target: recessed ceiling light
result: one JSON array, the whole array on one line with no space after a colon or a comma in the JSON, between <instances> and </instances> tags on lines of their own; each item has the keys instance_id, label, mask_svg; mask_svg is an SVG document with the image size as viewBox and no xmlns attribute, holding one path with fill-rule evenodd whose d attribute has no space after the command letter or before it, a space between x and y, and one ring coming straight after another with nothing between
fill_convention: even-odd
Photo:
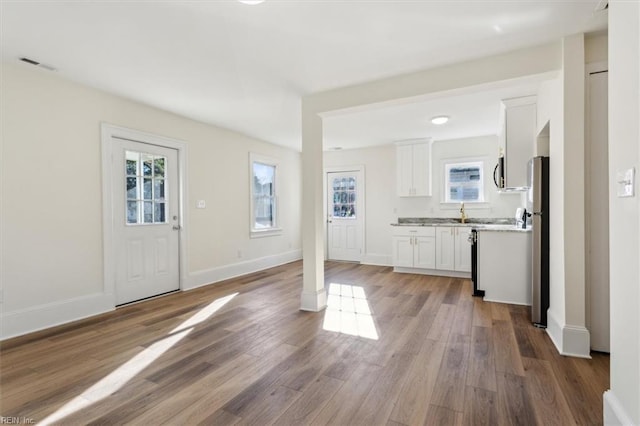
<instances>
[{"instance_id":1,"label":"recessed ceiling light","mask_svg":"<svg viewBox=\"0 0 640 426\"><path fill-rule=\"evenodd\" d=\"M261 3L265 1L266 0L237 0L241 3L249 5L256 5Z\"/></svg>"},{"instance_id":2,"label":"recessed ceiling light","mask_svg":"<svg viewBox=\"0 0 640 426\"><path fill-rule=\"evenodd\" d=\"M436 116L431 119L431 122L436 125L441 125L447 123L450 117L442 115L444 116Z\"/></svg>"}]
</instances>

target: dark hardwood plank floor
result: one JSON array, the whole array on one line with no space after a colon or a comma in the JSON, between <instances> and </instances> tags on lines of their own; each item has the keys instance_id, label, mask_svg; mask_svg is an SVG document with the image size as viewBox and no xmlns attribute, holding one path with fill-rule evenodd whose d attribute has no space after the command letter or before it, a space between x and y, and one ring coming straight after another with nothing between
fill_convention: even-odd
<instances>
[{"instance_id":1,"label":"dark hardwood plank floor","mask_svg":"<svg viewBox=\"0 0 640 426\"><path fill-rule=\"evenodd\" d=\"M393 273L391 268L332 262L326 264L326 282L331 306L321 313L299 312L302 270L300 261L187 292L178 293L117 309L110 313L2 342L0 349L0 415L50 424L224 425L228 424L285 425L448 425L537 425L602 424L602 395L609 385L609 356L595 352L591 360L560 357L546 333L529 325L527 307L490 303L471 297L471 284L469 280Z\"/></svg>"}]
</instances>

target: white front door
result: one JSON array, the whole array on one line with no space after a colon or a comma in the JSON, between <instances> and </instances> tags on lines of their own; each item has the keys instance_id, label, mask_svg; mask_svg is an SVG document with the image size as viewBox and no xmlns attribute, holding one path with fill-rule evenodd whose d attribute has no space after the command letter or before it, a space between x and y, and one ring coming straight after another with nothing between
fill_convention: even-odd
<instances>
[{"instance_id":1,"label":"white front door","mask_svg":"<svg viewBox=\"0 0 640 426\"><path fill-rule=\"evenodd\" d=\"M117 138L113 138L112 174L113 178L112 196L115 255L115 282L116 304L118 305L173 291L179 289L179 239L180 225L179 214L178 153L176 149L169 148Z\"/></svg>"},{"instance_id":2,"label":"white front door","mask_svg":"<svg viewBox=\"0 0 640 426\"><path fill-rule=\"evenodd\" d=\"M328 201L327 205L328 259L332 260L351 261L360 262L362 255L362 248L364 217L362 197L362 172L358 171L349 172L327 172L327 189Z\"/></svg>"}]
</instances>

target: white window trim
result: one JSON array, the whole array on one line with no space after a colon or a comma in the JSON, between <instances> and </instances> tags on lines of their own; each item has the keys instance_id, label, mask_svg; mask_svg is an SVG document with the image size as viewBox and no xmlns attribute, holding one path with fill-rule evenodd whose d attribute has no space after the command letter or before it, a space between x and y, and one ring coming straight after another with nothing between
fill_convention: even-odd
<instances>
[{"instance_id":1,"label":"white window trim","mask_svg":"<svg viewBox=\"0 0 640 426\"><path fill-rule=\"evenodd\" d=\"M470 165L480 163L481 177L480 184L481 192L480 200L475 201L469 200L464 201L465 206L468 205L479 207L483 207L488 204L487 199L485 180L486 164L485 158L452 158L442 160L441 176L443 177L442 188L441 205L455 207L460 205L461 201L453 200L448 199L449 189L449 178L447 170L450 166L457 165L455 166Z\"/></svg>"},{"instance_id":2,"label":"white window trim","mask_svg":"<svg viewBox=\"0 0 640 426\"><path fill-rule=\"evenodd\" d=\"M274 158L251 152L249 154L249 213L249 229L251 238L257 238L281 235L282 231L279 204L280 176L281 173L279 161ZM264 229L258 229L254 228L255 220L254 214L253 171L253 165L255 162L275 167L275 180L274 184L275 190L275 227Z\"/></svg>"}]
</instances>

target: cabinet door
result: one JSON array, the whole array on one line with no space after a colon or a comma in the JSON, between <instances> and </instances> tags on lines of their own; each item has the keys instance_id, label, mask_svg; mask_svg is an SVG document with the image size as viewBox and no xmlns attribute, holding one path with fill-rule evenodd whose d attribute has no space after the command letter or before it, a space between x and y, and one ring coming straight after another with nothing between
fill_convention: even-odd
<instances>
[{"instance_id":1,"label":"cabinet door","mask_svg":"<svg viewBox=\"0 0 640 426\"><path fill-rule=\"evenodd\" d=\"M527 184L527 166L529 159L533 157L536 122L536 104L528 104L519 106L507 107L505 122L506 128L505 135L506 139L505 166L505 177L507 187L525 187Z\"/></svg>"},{"instance_id":2,"label":"cabinet door","mask_svg":"<svg viewBox=\"0 0 640 426\"><path fill-rule=\"evenodd\" d=\"M415 237L415 242L414 246L413 259L414 267L421 268L434 269L436 266L436 252L435 237Z\"/></svg>"},{"instance_id":3,"label":"cabinet door","mask_svg":"<svg viewBox=\"0 0 640 426\"><path fill-rule=\"evenodd\" d=\"M471 228L459 227L454 229L456 234L455 239L455 270L463 272L471 272L471 246L468 241L468 235Z\"/></svg>"},{"instance_id":4,"label":"cabinet door","mask_svg":"<svg viewBox=\"0 0 640 426\"><path fill-rule=\"evenodd\" d=\"M413 196L413 184L412 180L413 170L412 149L412 145L398 145L396 148L396 157L397 191L397 196Z\"/></svg>"},{"instance_id":5,"label":"cabinet door","mask_svg":"<svg viewBox=\"0 0 640 426\"><path fill-rule=\"evenodd\" d=\"M436 242L436 269L447 270L454 270L455 260L455 244L454 227L437 227Z\"/></svg>"},{"instance_id":6,"label":"cabinet door","mask_svg":"<svg viewBox=\"0 0 640 426\"><path fill-rule=\"evenodd\" d=\"M412 178L414 191L413 192L414 196L431 196L430 173L430 151L428 143L412 144L413 150L413 174Z\"/></svg>"},{"instance_id":7,"label":"cabinet door","mask_svg":"<svg viewBox=\"0 0 640 426\"><path fill-rule=\"evenodd\" d=\"M413 253L414 247L412 243L414 237L406 236L393 236L393 265L397 267L413 267Z\"/></svg>"}]
</instances>

